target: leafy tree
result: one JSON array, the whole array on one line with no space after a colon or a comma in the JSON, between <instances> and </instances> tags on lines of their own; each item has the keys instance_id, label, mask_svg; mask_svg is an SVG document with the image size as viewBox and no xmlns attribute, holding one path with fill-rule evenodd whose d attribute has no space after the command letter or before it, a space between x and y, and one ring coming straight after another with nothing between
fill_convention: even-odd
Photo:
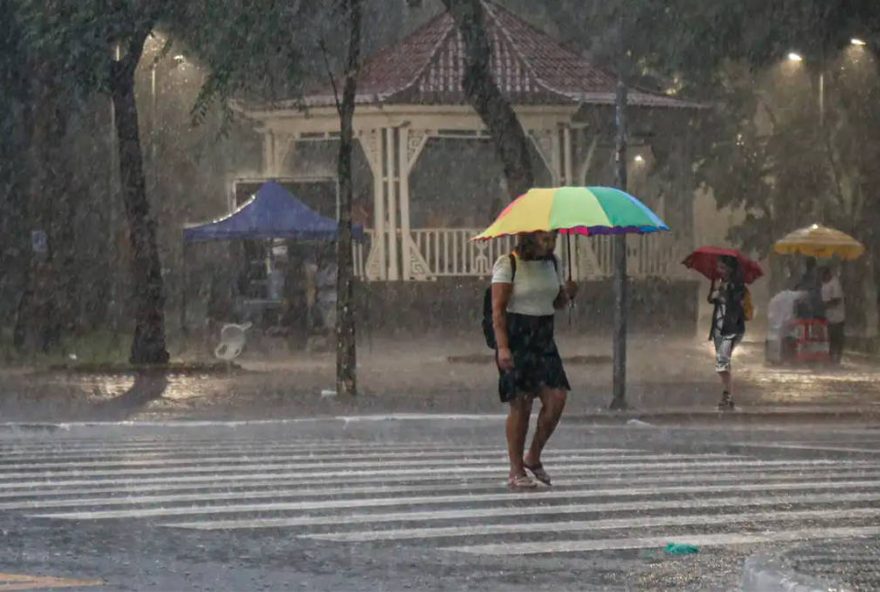
<instances>
[{"instance_id":1,"label":"leafy tree","mask_svg":"<svg viewBox=\"0 0 880 592\"><path fill-rule=\"evenodd\" d=\"M59 56L37 51L23 28L25 14L18 3L9 2L4 12L6 28L3 66L4 88L9 90L2 103L9 134L3 142L9 151L5 177L9 183L4 202L5 218L10 225L8 235L12 239L11 250L17 254L6 269L20 287L13 336L15 345L20 349L29 349L33 346L44 351L57 344L64 329L72 325L75 308L68 297L75 279L70 264L75 229L69 224L76 199L68 195L72 184L73 172L70 162L62 156L65 151L65 136L71 116L80 107L80 97L75 94L64 96ZM30 248L31 231L37 231L47 237L44 250Z\"/></svg>"},{"instance_id":2,"label":"leafy tree","mask_svg":"<svg viewBox=\"0 0 880 592\"><path fill-rule=\"evenodd\" d=\"M89 0L73 3L55 2L47 9L45 2L22 0L26 36L39 55L51 57L60 67L68 87L109 94L113 102L123 201L128 225L135 325L129 360L137 364L163 364L169 360L165 339L164 318L165 291L156 239L156 226L147 197L135 94L135 71L141 58L147 37L165 20L173 20L178 3L165 0Z\"/></svg>"}]
</instances>

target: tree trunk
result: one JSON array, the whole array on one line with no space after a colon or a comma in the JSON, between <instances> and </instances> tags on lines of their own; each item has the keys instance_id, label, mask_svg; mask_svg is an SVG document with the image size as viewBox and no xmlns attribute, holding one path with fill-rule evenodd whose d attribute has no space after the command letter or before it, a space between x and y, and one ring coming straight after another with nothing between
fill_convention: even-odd
<instances>
[{"instance_id":1,"label":"tree trunk","mask_svg":"<svg viewBox=\"0 0 880 592\"><path fill-rule=\"evenodd\" d=\"M134 91L134 75L148 31L136 34L129 44L128 51L121 61L113 62L112 94L118 143L121 186L129 231L135 319L135 326L129 361L135 364L163 364L168 362L169 355L166 349L164 322L165 293L156 238L156 221L151 215L147 197L138 124L138 114Z\"/></svg>"},{"instance_id":2,"label":"tree trunk","mask_svg":"<svg viewBox=\"0 0 880 592\"><path fill-rule=\"evenodd\" d=\"M527 137L511 105L494 80L491 70L491 48L485 26L484 10L481 0L442 0L453 17L464 42L465 52L465 70L462 83L463 89L471 104L483 121L492 137L506 177L508 192L511 198L518 197L534 186L534 178Z\"/></svg>"},{"instance_id":3,"label":"tree trunk","mask_svg":"<svg viewBox=\"0 0 880 592\"><path fill-rule=\"evenodd\" d=\"M352 175L353 123L357 80L360 58L362 6L362 0L347 0L349 23L349 43L342 97L338 107L341 129L338 159L338 175L340 190L340 215L337 245L337 324L336 328L337 346L337 368L336 385L338 395L356 396L357 392L356 369L356 339L354 315L354 274L352 242L352 217L353 183Z\"/></svg>"}]
</instances>

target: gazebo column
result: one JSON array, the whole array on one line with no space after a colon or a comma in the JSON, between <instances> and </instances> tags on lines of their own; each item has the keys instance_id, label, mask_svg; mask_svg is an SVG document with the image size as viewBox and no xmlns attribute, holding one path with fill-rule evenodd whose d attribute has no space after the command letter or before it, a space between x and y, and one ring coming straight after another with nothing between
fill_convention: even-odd
<instances>
[{"instance_id":1,"label":"gazebo column","mask_svg":"<svg viewBox=\"0 0 880 592\"><path fill-rule=\"evenodd\" d=\"M553 186L580 185L582 180L576 177L573 162L573 136L570 124L561 124L551 128L533 129L530 134L533 144L550 172ZM578 236L572 238L572 278L582 279L599 276L601 271L594 249L594 243L598 240L608 240L603 238L590 238ZM568 239L559 240L557 254L567 267L568 264ZM595 140L588 153L588 160L592 159L595 149ZM589 163L585 162L582 168L589 168Z\"/></svg>"},{"instance_id":2,"label":"gazebo column","mask_svg":"<svg viewBox=\"0 0 880 592\"><path fill-rule=\"evenodd\" d=\"M557 127L555 144L557 148L560 185L569 186L574 185L571 152L572 152L570 127L567 125ZM579 259L578 255L580 238L576 236L564 240L559 253L565 257L565 263L569 276L575 279L580 279Z\"/></svg>"},{"instance_id":3,"label":"gazebo column","mask_svg":"<svg viewBox=\"0 0 880 592\"><path fill-rule=\"evenodd\" d=\"M262 161L263 169L263 176L269 178L277 178L283 175L285 163L290 153L294 150L295 144L295 140L294 136L290 134L280 133L274 130L268 129L263 132L263 157Z\"/></svg>"},{"instance_id":4,"label":"gazebo column","mask_svg":"<svg viewBox=\"0 0 880 592\"><path fill-rule=\"evenodd\" d=\"M409 133L408 127L401 127L397 129L398 135L398 160L397 164L400 214L400 230L402 261L401 278L404 282L412 279L410 260L410 253L413 247L411 233L409 183L411 170L407 152Z\"/></svg>"},{"instance_id":5,"label":"gazebo column","mask_svg":"<svg viewBox=\"0 0 880 592\"><path fill-rule=\"evenodd\" d=\"M405 126L398 128L399 140L398 160L399 164L399 194L402 266L401 276L404 281L429 279L430 273L429 267L412 238L410 212L410 175L430 135L427 130L415 130Z\"/></svg>"},{"instance_id":6,"label":"gazebo column","mask_svg":"<svg viewBox=\"0 0 880 592\"><path fill-rule=\"evenodd\" d=\"M373 176L374 222L372 240L365 267L366 276L368 280L386 280L388 276L386 253L385 214L383 141L381 128L362 131L359 138Z\"/></svg>"},{"instance_id":7,"label":"gazebo column","mask_svg":"<svg viewBox=\"0 0 880 592\"><path fill-rule=\"evenodd\" d=\"M387 279L394 282L400 278L398 246L397 203L396 189L399 178L399 160L395 159L396 151L399 147L396 140L397 132L396 128L384 128L384 150L385 162L384 189L387 202L387 217L386 215L388 250L388 264Z\"/></svg>"},{"instance_id":8,"label":"gazebo column","mask_svg":"<svg viewBox=\"0 0 880 592\"><path fill-rule=\"evenodd\" d=\"M547 167L551 175L551 185L556 186L567 186L575 184L572 160L572 138L570 125L560 124L553 127L532 131L530 136L536 149ZM580 253L584 248L590 250L589 245L581 246L587 240L576 236L570 239L565 237L557 243L556 255L562 262L567 276L569 261L571 265L571 276L576 279L582 276L580 265L581 258ZM569 245L571 245L571 255L569 258Z\"/></svg>"},{"instance_id":9,"label":"gazebo column","mask_svg":"<svg viewBox=\"0 0 880 592\"><path fill-rule=\"evenodd\" d=\"M570 127L566 125L560 125L554 130L553 141L552 161L554 166L555 185L562 186L569 186L573 184L572 172ZM579 259L577 255L580 238L576 237L566 238L558 242L556 255L562 258L567 275L575 279L580 278L580 271L578 267Z\"/></svg>"},{"instance_id":10,"label":"gazebo column","mask_svg":"<svg viewBox=\"0 0 880 592\"><path fill-rule=\"evenodd\" d=\"M263 157L262 161L263 173L264 177L273 177L276 175L277 165L275 155L275 133L271 130L265 130L263 133Z\"/></svg>"}]
</instances>

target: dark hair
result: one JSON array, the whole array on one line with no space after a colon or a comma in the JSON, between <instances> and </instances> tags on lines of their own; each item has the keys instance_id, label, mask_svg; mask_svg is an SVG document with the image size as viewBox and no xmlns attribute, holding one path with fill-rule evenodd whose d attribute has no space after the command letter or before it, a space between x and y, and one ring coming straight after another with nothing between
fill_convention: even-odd
<instances>
[{"instance_id":1,"label":"dark hair","mask_svg":"<svg viewBox=\"0 0 880 592\"><path fill-rule=\"evenodd\" d=\"M519 235L515 249L515 251L520 258L524 260L534 260L539 258L538 252L540 247L535 232L531 233L523 233Z\"/></svg>"},{"instance_id":2,"label":"dark hair","mask_svg":"<svg viewBox=\"0 0 880 592\"><path fill-rule=\"evenodd\" d=\"M732 256L727 255L723 255L718 259L724 264L733 271L737 271L739 268L739 262L737 258Z\"/></svg>"},{"instance_id":3,"label":"dark hair","mask_svg":"<svg viewBox=\"0 0 880 592\"><path fill-rule=\"evenodd\" d=\"M731 275L730 280L735 283L741 283L742 279L741 269L739 264L739 260L735 257L727 255L722 255L719 259L723 264L731 270Z\"/></svg>"}]
</instances>

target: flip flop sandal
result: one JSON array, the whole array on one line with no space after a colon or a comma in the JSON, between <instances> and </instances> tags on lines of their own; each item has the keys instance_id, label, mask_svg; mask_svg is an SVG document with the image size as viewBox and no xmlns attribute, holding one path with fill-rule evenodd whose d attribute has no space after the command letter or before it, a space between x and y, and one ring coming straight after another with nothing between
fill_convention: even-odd
<instances>
[{"instance_id":1,"label":"flip flop sandal","mask_svg":"<svg viewBox=\"0 0 880 592\"><path fill-rule=\"evenodd\" d=\"M534 475L535 479L548 486L552 485L551 484L551 479L548 473L544 469L542 464L533 465L529 465L524 463L524 467Z\"/></svg>"},{"instance_id":2,"label":"flip flop sandal","mask_svg":"<svg viewBox=\"0 0 880 592\"><path fill-rule=\"evenodd\" d=\"M523 474L508 478L508 487L512 490L527 490L536 488L538 486L527 474Z\"/></svg>"}]
</instances>

